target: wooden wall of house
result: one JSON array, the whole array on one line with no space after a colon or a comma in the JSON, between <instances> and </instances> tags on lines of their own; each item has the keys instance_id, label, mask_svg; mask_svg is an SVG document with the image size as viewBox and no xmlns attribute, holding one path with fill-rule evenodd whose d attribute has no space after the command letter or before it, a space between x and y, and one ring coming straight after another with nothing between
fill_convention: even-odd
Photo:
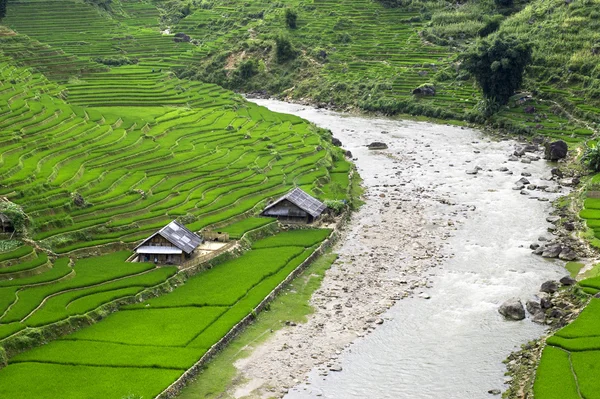
<instances>
[{"instance_id":1,"label":"wooden wall of house","mask_svg":"<svg viewBox=\"0 0 600 399\"><path fill-rule=\"evenodd\" d=\"M262 213L266 216L280 217L284 216L296 218L308 218L309 214L288 200L284 200L265 211Z\"/></svg>"},{"instance_id":2,"label":"wooden wall of house","mask_svg":"<svg viewBox=\"0 0 600 399\"><path fill-rule=\"evenodd\" d=\"M163 237L157 234L144 244L146 245L151 246L157 246L176 247L172 243Z\"/></svg>"}]
</instances>

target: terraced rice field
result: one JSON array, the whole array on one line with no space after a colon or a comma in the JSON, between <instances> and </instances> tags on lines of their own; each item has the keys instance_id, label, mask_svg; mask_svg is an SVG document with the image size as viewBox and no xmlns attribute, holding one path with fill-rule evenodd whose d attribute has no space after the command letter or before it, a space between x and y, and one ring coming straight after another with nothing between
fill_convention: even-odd
<instances>
[{"instance_id":1,"label":"terraced rice field","mask_svg":"<svg viewBox=\"0 0 600 399\"><path fill-rule=\"evenodd\" d=\"M163 296L135 305L131 305L96 324L39 348L25 352L10 359L8 366L0 370L0 395L4 398L34 397L39 398L67 398L96 397L99 391L105 398L121 398L131 394L140 397L154 397L173 382L236 324L249 314L280 282L309 256L324 238L330 234L330 230L304 230L284 233L256 242L251 250L239 258L221 264L188 280L186 284ZM61 283L19 290L19 303L23 299L27 304L8 313L10 320L29 311L39 298L50 298L24 321L33 325L61 317L76 309L82 310L111 295L134 295L135 287L143 287L141 280L155 273L171 274L173 268L154 269L154 265L139 263L119 264L121 254L117 253L111 258L94 258L79 261L73 269L75 277ZM30 375L37 375L36 384L31 384ZM12 324L7 324L1 332L8 331ZM83 284L89 288L75 289ZM52 297L50 292L60 292Z\"/></svg>"},{"instance_id":2,"label":"terraced rice field","mask_svg":"<svg viewBox=\"0 0 600 399\"><path fill-rule=\"evenodd\" d=\"M80 398L97 396L121 398L131 394L151 397L166 388L244 317L330 234L330 230L283 234L278 245L263 243L240 258L223 264L193 278L169 295L117 312L89 328L65 336L135 300L167 290L185 280L176 268L126 262L135 243L178 217L194 232L210 226L228 232L235 239L274 220L253 217L266 201L298 185L323 200L346 199L349 167L341 151L331 145L329 134L296 117L273 113L213 84L178 79L172 71L181 67L195 47L188 43L174 43L173 36L160 34L157 9L151 2L114 1L112 15L82 1L12 1L0 28L0 196L22 208L28 219L22 235L0 234L0 343L11 357L10 364L0 370L0 398L40 397ZM60 340L31 351L22 350L62 336ZM31 385L30 375L41 376Z\"/></svg>"},{"instance_id":3,"label":"terraced rice field","mask_svg":"<svg viewBox=\"0 0 600 399\"><path fill-rule=\"evenodd\" d=\"M534 388L536 397L548 399L575 399L584 398L595 399L600 397L600 389L597 376L597 360L600 355L600 340L598 336L599 325L597 316L600 311L600 299L594 298L586 308L574 322L555 333L552 337L548 338L538 370ZM589 291L600 292L600 282L597 278L585 280L581 283Z\"/></svg>"}]
</instances>

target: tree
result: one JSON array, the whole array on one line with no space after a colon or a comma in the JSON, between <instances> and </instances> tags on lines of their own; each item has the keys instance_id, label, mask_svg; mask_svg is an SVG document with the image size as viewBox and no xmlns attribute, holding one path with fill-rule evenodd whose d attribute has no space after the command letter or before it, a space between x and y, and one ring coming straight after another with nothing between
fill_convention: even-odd
<instances>
[{"instance_id":1,"label":"tree","mask_svg":"<svg viewBox=\"0 0 600 399\"><path fill-rule=\"evenodd\" d=\"M7 4L8 0L0 0L0 20L4 18L6 15Z\"/></svg>"},{"instance_id":2,"label":"tree","mask_svg":"<svg viewBox=\"0 0 600 399\"><path fill-rule=\"evenodd\" d=\"M294 29L297 27L297 13L288 7L285 11L285 17L286 23L289 28Z\"/></svg>"},{"instance_id":3,"label":"tree","mask_svg":"<svg viewBox=\"0 0 600 399\"><path fill-rule=\"evenodd\" d=\"M286 37L282 35L275 36L276 50L276 57L278 63L283 63L296 57L296 53L292 46L290 40Z\"/></svg>"},{"instance_id":4,"label":"tree","mask_svg":"<svg viewBox=\"0 0 600 399\"><path fill-rule=\"evenodd\" d=\"M530 43L521 41L514 36L500 35L490 39L481 39L461 56L462 67L472 74L481 88L485 98L501 105L506 104L515 91L521 86L525 69L531 61L532 48Z\"/></svg>"}]
</instances>

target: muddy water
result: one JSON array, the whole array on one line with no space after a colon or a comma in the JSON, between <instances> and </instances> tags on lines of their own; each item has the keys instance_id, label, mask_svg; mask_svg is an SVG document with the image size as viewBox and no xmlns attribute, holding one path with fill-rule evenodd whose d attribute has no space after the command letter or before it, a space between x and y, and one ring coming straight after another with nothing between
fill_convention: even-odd
<instances>
[{"instance_id":1,"label":"muddy water","mask_svg":"<svg viewBox=\"0 0 600 399\"><path fill-rule=\"evenodd\" d=\"M382 209L393 207L399 212L407 212L400 202L390 204L390 193L418 198L424 224L417 229L421 235L431 231L432 240L441 241L436 254L428 254L441 259L437 264L419 269L405 268L401 275L388 277L410 278L411 273L425 278L427 285L412 291L408 298L398 301L383 315L385 323L344 350L336 360L343 369L338 372L329 371L328 365L313 368L304 382L291 388L285 398L439 398L449 399L488 398L490 389L504 389L504 358L521 344L542 334L545 328L529 321L507 322L496 312L499 304L511 297L526 299L536 292L542 281L562 277L565 273L561 263L548 261L530 254L529 244L548 234L545 218L551 210L550 201L560 194L533 190L526 196L512 189L522 172L531 173L531 183L554 185L548 181L550 167L543 159L530 164L506 161L517 143L510 141L494 141L474 130L424 123L350 117L323 110L267 100L255 100L274 111L295 114L332 131L354 155L356 165L367 189L367 203L354 218L348 236L337 250L343 258L351 260L373 241L363 239L365 229L382 223ZM390 149L382 151L369 151L365 145L374 141L386 142ZM390 231L390 240L413 233L405 227L400 231ZM388 262L411 262L401 256L402 248L396 248L399 255ZM466 172L477 167L482 169L475 176ZM513 174L497 170L506 166Z\"/></svg>"}]
</instances>

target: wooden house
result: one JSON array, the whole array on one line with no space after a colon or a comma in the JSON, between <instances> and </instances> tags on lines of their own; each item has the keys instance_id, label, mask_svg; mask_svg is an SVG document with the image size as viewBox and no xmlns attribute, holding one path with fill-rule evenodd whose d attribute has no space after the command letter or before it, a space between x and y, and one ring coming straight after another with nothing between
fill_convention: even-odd
<instances>
[{"instance_id":1,"label":"wooden house","mask_svg":"<svg viewBox=\"0 0 600 399\"><path fill-rule=\"evenodd\" d=\"M11 219L6 215L4 213L0 213L0 233L13 233L14 231L14 226Z\"/></svg>"},{"instance_id":2,"label":"wooden house","mask_svg":"<svg viewBox=\"0 0 600 399\"><path fill-rule=\"evenodd\" d=\"M327 207L321 202L308 194L299 188L295 188L284 196L266 206L261 215L276 218L283 222L307 223L311 223L320 217Z\"/></svg>"},{"instance_id":3,"label":"wooden house","mask_svg":"<svg viewBox=\"0 0 600 399\"><path fill-rule=\"evenodd\" d=\"M181 265L185 260L189 259L194 251L203 241L201 237L194 233L175 220L146 239L134 249L137 255L137 260L141 262L153 262L157 264L166 264Z\"/></svg>"}]
</instances>

